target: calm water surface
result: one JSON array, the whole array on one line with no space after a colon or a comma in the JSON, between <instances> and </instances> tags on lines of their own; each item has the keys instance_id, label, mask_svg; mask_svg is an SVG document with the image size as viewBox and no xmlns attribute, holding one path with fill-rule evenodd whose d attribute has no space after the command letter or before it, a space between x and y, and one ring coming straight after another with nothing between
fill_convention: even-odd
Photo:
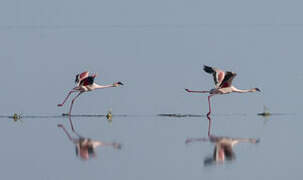
<instances>
[{"instance_id":1,"label":"calm water surface","mask_svg":"<svg viewBox=\"0 0 303 180\"><path fill-rule=\"evenodd\" d=\"M114 117L110 124L105 117L76 117L72 118L77 133L84 137L104 142L112 142L121 143L122 149L117 149L110 147L100 147L95 148L96 157L85 161L76 155L75 146L67 137L63 130L56 126L61 123L74 138L78 136L71 131L67 118L24 118L20 121L14 122L13 119L1 118L0 127L10 132L5 134L0 131L3 144L0 150L1 158L0 167L2 171L1 176L11 179L81 179L189 179L216 179L220 178L231 179L283 179L288 178L297 179L302 176L299 154L303 151L303 147L299 143L301 138L299 133L303 124L299 115L272 116L267 118L244 114L242 115L215 115L211 117L212 122L210 131L211 135L238 138L260 138L261 142L257 144L245 143L240 143L234 146L235 159L209 165L205 165L204 160L212 156L215 144L208 142L193 142L185 144L186 139L193 138L207 138L209 125L206 117L164 117L154 116Z\"/></svg>"}]
</instances>

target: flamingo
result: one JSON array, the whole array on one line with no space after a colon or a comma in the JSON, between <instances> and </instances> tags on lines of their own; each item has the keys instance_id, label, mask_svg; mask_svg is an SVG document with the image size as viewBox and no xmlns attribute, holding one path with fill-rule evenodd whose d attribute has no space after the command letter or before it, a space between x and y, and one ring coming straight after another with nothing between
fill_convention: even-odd
<instances>
[{"instance_id":1,"label":"flamingo","mask_svg":"<svg viewBox=\"0 0 303 180\"><path fill-rule=\"evenodd\" d=\"M239 144L237 143L243 142L255 144L259 143L260 141L259 139L251 138L235 138L220 136L211 135L207 138L191 138L187 139L185 143L187 144L193 142L197 142L201 141L204 142L208 142L208 141L215 144L214 150L213 152L213 156L209 158L206 158L204 162L205 162L206 165L212 162L224 163L225 159L229 160L233 160L235 158L235 154L233 150L234 145Z\"/></svg>"},{"instance_id":2,"label":"flamingo","mask_svg":"<svg viewBox=\"0 0 303 180\"><path fill-rule=\"evenodd\" d=\"M121 145L120 143L112 142L105 142L89 139L91 138L86 138L81 136L73 130L73 131L78 137L79 138L74 138L70 135L66 129L62 124L60 124L56 125L60 128L62 128L65 133L70 141L76 146L76 156L78 156L83 160L89 160L87 159L96 157L95 149L99 146L111 146L115 149L121 149Z\"/></svg>"},{"instance_id":3,"label":"flamingo","mask_svg":"<svg viewBox=\"0 0 303 180\"><path fill-rule=\"evenodd\" d=\"M71 90L70 90L68 94L61 104L58 104L59 107L63 106L69 97L72 93L79 92L76 96L72 99L69 112L69 116L71 116L71 113L74 102L82 93L99 89L114 87L119 87L117 86L123 85L123 83L119 81L112 84L106 85L100 85L95 83L94 80L97 75L95 74L89 76L89 71L88 73L87 71L80 74L77 74L75 79L76 87L75 87ZM73 130L73 125L72 128Z\"/></svg>"},{"instance_id":4,"label":"flamingo","mask_svg":"<svg viewBox=\"0 0 303 180\"><path fill-rule=\"evenodd\" d=\"M185 142L186 144L194 142L201 142L199 141L206 142L210 142L215 144L214 150L212 156L205 159L204 164L205 162L205 165L211 164L213 162L224 163L225 159L229 160L233 160L235 158L235 154L233 150L233 147L237 144L243 142L254 144L260 143L260 139L250 138L234 138L223 136L216 136L212 134L211 133L211 123L212 121L208 115L207 117L209 121L208 132L208 136L206 139L205 137L201 138L187 138Z\"/></svg>"},{"instance_id":5,"label":"flamingo","mask_svg":"<svg viewBox=\"0 0 303 180\"><path fill-rule=\"evenodd\" d=\"M213 154L212 158L206 158L204 162L207 164L213 161L221 163L225 161L225 159L229 160L233 160L235 158L235 154L233 150L234 145L235 145L241 142L245 142L254 144L259 143L260 140L259 139L249 138L237 138L223 137L211 136L209 140L211 141L209 142L215 143L214 153Z\"/></svg>"},{"instance_id":6,"label":"flamingo","mask_svg":"<svg viewBox=\"0 0 303 180\"><path fill-rule=\"evenodd\" d=\"M209 116L211 112L211 108L210 99L211 97L217 94L227 94L235 92L238 93L256 92L256 91L260 92L260 89L258 88L246 89L244 90L238 89L232 85L232 82L235 77L237 74L233 72L227 71L223 71L214 67L212 67L204 65L204 66L203 70L208 73L213 75L215 86L216 87L208 91L197 91L186 89L185 90L190 93L209 93L208 100L209 107L209 111L207 114L207 116Z\"/></svg>"}]
</instances>

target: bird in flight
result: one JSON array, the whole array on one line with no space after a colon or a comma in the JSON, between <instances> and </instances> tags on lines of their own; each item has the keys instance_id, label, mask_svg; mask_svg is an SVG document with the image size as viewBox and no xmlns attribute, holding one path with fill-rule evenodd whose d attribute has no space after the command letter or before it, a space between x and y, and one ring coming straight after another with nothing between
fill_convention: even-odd
<instances>
[{"instance_id":1,"label":"bird in flight","mask_svg":"<svg viewBox=\"0 0 303 180\"><path fill-rule=\"evenodd\" d=\"M204 66L203 70L208 73L213 75L214 82L216 87L208 91L200 91L185 89L187 92L192 93L208 93L209 95L208 97L209 111L207 114L207 116L209 116L211 112L211 108L210 99L211 97L217 94L228 94L233 92L240 93L254 92L259 91L260 93L260 89L259 88L255 88L242 90L243 89L238 89L232 85L232 82L235 77L237 74L233 72L229 71L223 71L214 67L212 67L204 65Z\"/></svg>"},{"instance_id":2,"label":"bird in flight","mask_svg":"<svg viewBox=\"0 0 303 180\"><path fill-rule=\"evenodd\" d=\"M78 74L76 75L75 84L76 82L76 87L75 87L71 90L69 92L65 99L64 99L62 103L57 105L58 106L60 107L64 105L66 101L72 93L79 92L73 99L71 102L69 113L69 117L71 114L71 113L74 101L79 97L82 93L95 90L97 89L101 89L113 87L117 87L121 85L123 85L123 83L119 81L112 84L106 85L100 85L95 83L94 80L97 75L95 74L89 76L89 72L84 72L80 74Z\"/></svg>"}]
</instances>

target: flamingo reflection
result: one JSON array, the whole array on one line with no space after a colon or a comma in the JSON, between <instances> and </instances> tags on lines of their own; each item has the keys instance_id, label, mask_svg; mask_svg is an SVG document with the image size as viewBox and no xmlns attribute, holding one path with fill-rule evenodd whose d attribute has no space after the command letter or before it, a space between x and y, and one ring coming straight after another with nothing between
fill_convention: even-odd
<instances>
[{"instance_id":1,"label":"flamingo reflection","mask_svg":"<svg viewBox=\"0 0 303 180\"><path fill-rule=\"evenodd\" d=\"M87 160L96 157L95 149L99 146L110 146L114 148L115 149L121 149L121 145L120 143L112 142L108 143L100 141L94 140L80 136L77 132L73 131L77 136L77 138L72 137L70 134L62 124L61 124L56 125L60 128L62 128L65 133L70 141L76 146L76 156L80 157L83 160Z\"/></svg>"},{"instance_id":2,"label":"flamingo reflection","mask_svg":"<svg viewBox=\"0 0 303 180\"><path fill-rule=\"evenodd\" d=\"M216 136L211 134L211 120L209 116L208 118L209 122L208 133L208 137L206 138L188 138L185 142L186 144L194 142L210 142L215 144L214 150L212 156L204 158L204 165L210 165L214 163L222 163L226 160L234 160L235 158L235 154L233 150L234 145L235 145L241 142L245 142L255 144L261 141L259 139L251 138L234 138L222 136Z\"/></svg>"}]
</instances>

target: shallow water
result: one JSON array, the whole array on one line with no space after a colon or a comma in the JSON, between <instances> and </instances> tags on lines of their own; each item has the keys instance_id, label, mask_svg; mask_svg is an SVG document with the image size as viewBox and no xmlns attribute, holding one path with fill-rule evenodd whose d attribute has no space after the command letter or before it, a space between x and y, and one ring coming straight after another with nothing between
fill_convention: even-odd
<instances>
[{"instance_id":1,"label":"shallow water","mask_svg":"<svg viewBox=\"0 0 303 180\"><path fill-rule=\"evenodd\" d=\"M1 129L0 133L3 144L0 150L1 157L0 168L4 170L0 176L12 179L82 179L86 178L93 179L181 179L216 179L220 178L231 179L254 179L258 178L265 179L283 179L288 178L297 179L302 176L300 162L298 156L303 150L300 140L300 130L303 124L298 115L272 116L265 118L254 115L213 115L211 119L211 126L210 133L216 136L260 138L260 144L240 143L234 146L235 159L230 161L226 160L220 163L204 164L204 160L213 154L214 144L209 142L193 142L185 145L186 139L208 137L209 120L205 117L177 117L143 116L124 117L114 116L111 123L104 117L72 117L76 131L84 137L104 142L120 142L122 146L121 150L110 147L99 147L95 148L96 157L88 160L84 160L76 156L75 146L57 125L62 123L73 137L78 137L72 132L67 118L51 117L34 117L24 118L16 122L8 118L1 118L0 125Z\"/></svg>"}]
</instances>

